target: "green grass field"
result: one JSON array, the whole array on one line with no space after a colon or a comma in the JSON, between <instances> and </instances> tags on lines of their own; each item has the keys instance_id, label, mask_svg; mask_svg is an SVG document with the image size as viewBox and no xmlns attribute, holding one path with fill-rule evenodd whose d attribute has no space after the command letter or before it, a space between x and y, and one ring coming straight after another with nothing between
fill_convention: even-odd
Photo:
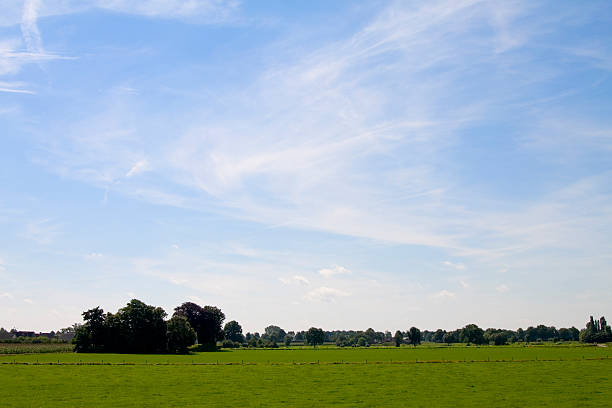
<instances>
[{"instance_id":1,"label":"green grass field","mask_svg":"<svg viewBox=\"0 0 612 408\"><path fill-rule=\"evenodd\" d=\"M145 355L61 353L10 355L0 355L0 364L4 362L56 362L131 363L212 364L221 363L310 363L314 362L327 363L352 362L356 363L436 361L488 361L539 360L574 360L604 358L611 354L612 347L581 346L576 344L555 346L550 345L538 346L469 346L440 346L434 347L427 345L414 348L409 346L378 348L346 348L322 347L315 349L308 347L302 347L286 349L239 349L205 353L195 353L188 355Z\"/></svg>"},{"instance_id":2,"label":"green grass field","mask_svg":"<svg viewBox=\"0 0 612 408\"><path fill-rule=\"evenodd\" d=\"M199 353L189 356L81 354L67 353L0 356L0 392L3 407L47 406L88 407L113 406L283 406L287 407L334 406L475 406L490 405L498 407L535 406L610 406L612 393L612 359L607 359L608 347L519 347L442 347L342 349L236 350L212 353ZM85 362L100 364L104 359L104 365L89 365Z\"/></svg>"}]
</instances>

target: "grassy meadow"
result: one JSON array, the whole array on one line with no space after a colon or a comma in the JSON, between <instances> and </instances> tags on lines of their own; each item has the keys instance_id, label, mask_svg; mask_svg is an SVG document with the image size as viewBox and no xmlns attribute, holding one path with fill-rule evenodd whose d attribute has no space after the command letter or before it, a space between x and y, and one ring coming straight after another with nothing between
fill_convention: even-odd
<instances>
[{"instance_id":1,"label":"grassy meadow","mask_svg":"<svg viewBox=\"0 0 612 408\"><path fill-rule=\"evenodd\" d=\"M0 384L3 407L40 406L120 406L286 406L306 407L313 406L468 406L472 405L517 406L609 406L612 393L612 359L608 358L609 347L575 346L426 347L360 348L341 349L332 347L267 350L236 350L186 355L140 355L53 353L0 355Z\"/></svg>"}]
</instances>

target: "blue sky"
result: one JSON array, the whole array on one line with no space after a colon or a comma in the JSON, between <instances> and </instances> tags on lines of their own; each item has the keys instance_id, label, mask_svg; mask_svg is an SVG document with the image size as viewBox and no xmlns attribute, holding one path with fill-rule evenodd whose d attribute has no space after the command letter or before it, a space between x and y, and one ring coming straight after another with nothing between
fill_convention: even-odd
<instances>
[{"instance_id":1,"label":"blue sky","mask_svg":"<svg viewBox=\"0 0 612 408\"><path fill-rule=\"evenodd\" d=\"M485 327L519 328L541 323L582 327L590 314L610 315L612 279L612 9L608 2L458 1L396 2L296 2L73 0L0 1L0 327L42 330L58 329L79 321L82 310L99 305L112 312L134 297L168 310L187 300L216 305L250 332L273 323L293 331L315 326L330 329L451 329L473 322Z\"/></svg>"}]
</instances>

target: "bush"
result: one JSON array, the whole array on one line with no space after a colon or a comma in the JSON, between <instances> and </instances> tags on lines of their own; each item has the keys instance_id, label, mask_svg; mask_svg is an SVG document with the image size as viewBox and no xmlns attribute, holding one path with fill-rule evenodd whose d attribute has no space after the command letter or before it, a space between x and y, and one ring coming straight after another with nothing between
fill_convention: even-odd
<instances>
[{"instance_id":1,"label":"bush","mask_svg":"<svg viewBox=\"0 0 612 408\"><path fill-rule=\"evenodd\" d=\"M221 348L239 348L241 347L241 343L226 339L221 344Z\"/></svg>"},{"instance_id":2,"label":"bush","mask_svg":"<svg viewBox=\"0 0 612 408\"><path fill-rule=\"evenodd\" d=\"M264 342L263 347L268 348L278 348L278 344L276 342L268 340L269 341Z\"/></svg>"},{"instance_id":3,"label":"bush","mask_svg":"<svg viewBox=\"0 0 612 408\"><path fill-rule=\"evenodd\" d=\"M369 346L365 337L360 337L357 341L357 346L360 347L367 347Z\"/></svg>"}]
</instances>

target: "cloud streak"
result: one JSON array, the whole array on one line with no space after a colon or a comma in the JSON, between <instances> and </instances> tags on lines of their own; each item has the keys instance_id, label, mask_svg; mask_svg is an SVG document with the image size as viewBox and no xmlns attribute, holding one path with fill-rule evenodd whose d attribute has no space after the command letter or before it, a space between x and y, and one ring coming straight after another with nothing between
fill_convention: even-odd
<instances>
[{"instance_id":1,"label":"cloud streak","mask_svg":"<svg viewBox=\"0 0 612 408\"><path fill-rule=\"evenodd\" d=\"M227 93L228 104L199 106L193 114L194 119L178 126L178 137L170 139L162 136L164 130L155 131L124 115L121 105L130 106L123 95L108 94L108 108L71 129L71 152L59 152L63 173L155 202L208 211L215 211L247 220L317 230L390 242L444 248L457 255L487 259L541 247L563 225L559 221L577 210L568 204L555 220L520 229L516 226L534 222L526 216L551 203L534 200L500 212L494 204L462 192L454 169L447 164L472 142L461 135L496 113L495 107L508 101L507 93L489 95L473 84L489 80L492 87L500 87L503 81L483 76L482 70L494 70L512 64L514 69L524 68L525 61L509 52L527 46L529 37L537 35L529 26L520 26L520 39L513 40L514 20L530 10L520 1L512 7L492 8L479 1L430 2L415 8L393 3L352 36L317 48L299 58L281 62L263 71L245 91ZM148 168L142 157L143 152L156 163L156 170L150 169L160 180L191 192L183 196L157 185L138 184L132 176ZM133 182L112 184L123 174ZM145 146L152 138L162 148L152 149ZM201 122L194 117L219 118ZM608 135L598 127L592 134ZM528 79L518 76L517 83Z\"/></svg>"},{"instance_id":2,"label":"cloud streak","mask_svg":"<svg viewBox=\"0 0 612 408\"><path fill-rule=\"evenodd\" d=\"M21 30L28 52L35 54L44 54L41 36L37 23L38 14L40 6L40 0L26 0L24 3L21 24Z\"/></svg>"},{"instance_id":3,"label":"cloud streak","mask_svg":"<svg viewBox=\"0 0 612 408\"><path fill-rule=\"evenodd\" d=\"M307 293L304 298L310 301L318 301L331 303L336 302L339 298L349 296L350 294L344 291L337 289L323 286L313 290Z\"/></svg>"}]
</instances>

